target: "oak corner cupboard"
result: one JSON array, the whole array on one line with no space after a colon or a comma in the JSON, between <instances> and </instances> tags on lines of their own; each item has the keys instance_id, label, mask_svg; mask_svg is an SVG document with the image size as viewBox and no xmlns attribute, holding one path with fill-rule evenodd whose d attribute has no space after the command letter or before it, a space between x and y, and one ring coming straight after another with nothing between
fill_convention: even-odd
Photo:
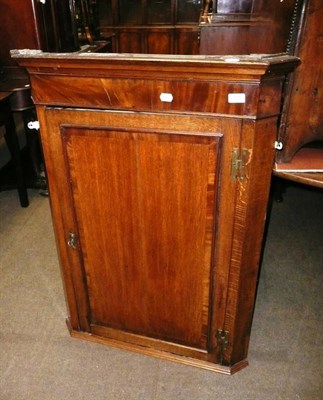
<instances>
[{"instance_id":1,"label":"oak corner cupboard","mask_svg":"<svg viewBox=\"0 0 323 400\"><path fill-rule=\"evenodd\" d=\"M53 220L69 313L68 323L72 336L229 374L246 366L259 262L271 173L274 159L274 145L285 77L299 63L297 58L283 55L234 57L101 54L49 54L23 51L14 54L21 66L26 67L30 75L33 96L37 109L48 176Z\"/></svg>"}]
</instances>

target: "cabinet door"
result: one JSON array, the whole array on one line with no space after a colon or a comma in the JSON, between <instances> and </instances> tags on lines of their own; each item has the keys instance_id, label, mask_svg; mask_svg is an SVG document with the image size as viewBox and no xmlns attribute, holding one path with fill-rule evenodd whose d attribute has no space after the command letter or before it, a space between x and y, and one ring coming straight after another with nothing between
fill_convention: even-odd
<instances>
[{"instance_id":1,"label":"cabinet door","mask_svg":"<svg viewBox=\"0 0 323 400\"><path fill-rule=\"evenodd\" d=\"M215 311L213 306L214 270L214 257L217 199L218 171L220 163L221 126L216 118L137 113L98 111L75 111L48 109L45 113L46 125L51 131L43 130L45 155L49 171L53 211L65 278L73 328L120 341L153 347L206 360L213 359L215 335L211 327Z\"/></svg>"},{"instance_id":2,"label":"cabinet door","mask_svg":"<svg viewBox=\"0 0 323 400\"><path fill-rule=\"evenodd\" d=\"M195 28L175 28L175 47L176 49L175 54L199 54L199 29Z\"/></svg>"},{"instance_id":3,"label":"cabinet door","mask_svg":"<svg viewBox=\"0 0 323 400\"><path fill-rule=\"evenodd\" d=\"M147 36L147 53L152 54L173 54L174 52L172 47L174 34L172 29L153 28L146 31Z\"/></svg>"},{"instance_id":4,"label":"cabinet door","mask_svg":"<svg viewBox=\"0 0 323 400\"><path fill-rule=\"evenodd\" d=\"M143 53L145 46L145 38L143 29L130 28L126 28L122 28L116 31L117 51L121 53Z\"/></svg>"}]
</instances>

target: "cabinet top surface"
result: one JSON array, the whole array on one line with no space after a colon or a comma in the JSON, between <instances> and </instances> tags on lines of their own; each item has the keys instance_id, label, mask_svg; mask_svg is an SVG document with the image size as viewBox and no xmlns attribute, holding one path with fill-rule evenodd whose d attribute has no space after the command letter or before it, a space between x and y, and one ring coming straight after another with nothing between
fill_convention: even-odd
<instances>
[{"instance_id":1,"label":"cabinet top surface","mask_svg":"<svg viewBox=\"0 0 323 400\"><path fill-rule=\"evenodd\" d=\"M55 68L56 71L67 68L96 68L106 70L127 65L127 68L135 69L144 65L146 68L161 69L169 68L174 69L186 67L192 70L206 70L225 74L234 72L236 74L245 74L247 70L252 72L253 74L262 75L275 72L288 71L292 70L299 62L298 58L284 53L280 54L226 55L180 55L117 53L90 53L86 52L68 53L47 53L37 50L11 50L11 56L18 60L19 64L28 68Z\"/></svg>"}]
</instances>

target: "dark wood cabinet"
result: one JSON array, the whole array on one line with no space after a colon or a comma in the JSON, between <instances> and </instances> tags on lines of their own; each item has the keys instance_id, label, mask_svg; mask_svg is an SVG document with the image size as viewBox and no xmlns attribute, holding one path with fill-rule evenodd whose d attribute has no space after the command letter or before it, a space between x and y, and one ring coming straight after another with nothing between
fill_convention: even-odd
<instances>
[{"instance_id":1,"label":"dark wood cabinet","mask_svg":"<svg viewBox=\"0 0 323 400\"><path fill-rule=\"evenodd\" d=\"M269 54L282 52L286 51L291 28L294 22L293 15L301 0L273 0L269 1L263 0L212 0L204 3L211 6L205 6L200 21L201 36L200 51L201 54L241 54L264 53Z\"/></svg>"},{"instance_id":2,"label":"dark wood cabinet","mask_svg":"<svg viewBox=\"0 0 323 400\"><path fill-rule=\"evenodd\" d=\"M41 48L41 38L38 33L37 25L35 23L35 17L33 3L31 0L27 1L18 0L14 2L10 0L2 0L0 6L1 15L0 32L1 39L0 52L0 59L3 66L15 66L16 62L10 58L10 49L26 48L33 49L37 49Z\"/></svg>"},{"instance_id":3,"label":"dark wood cabinet","mask_svg":"<svg viewBox=\"0 0 323 400\"><path fill-rule=\"evenodd\" d=\"M218 57L151 56L145 55L50 55L16 54L20 64L28 69L31 78L33 98L36 103L49 181L51 205L69 312L68 324L73 336L225 373L233 373L246 366L261 247L283 86L286 75L297 63L297 59L288 56L250 57L235 60Z\"/></svg>"},{"instance_id":4,"label":"dark wood cabinet","mask_svg":"<svg viewBox=\"0 0 323 400\"><path fill-rule=\"evenodd\" d=\"M75 27L74 10L72 6L72 1L66 0L60 0L40 2L39 0L2 0L0 6L1 15L0 32L1 41L0 50L0 59L3 65L10 67L16 67L16 63L10 56L10 49L39 49L44 51L63 52L75 51L79 49Z\"/></svg>"},{"instance_id":5,"label":"dark wood cabinet","mask_svg":"<svg viewBox=\"0 0 323 400\"><path fill-rule=\"evenodd\" d=\"M90 331L94 334L139 345L148 339L152 344L156 340L162 340L157 347L161 349L200 356L208 350L211 278L214 272L211 256L212 241L215 218L216 189L219 173L220 148L222 136L211 118L201 118L205 133L187 117L152 114L142 116L100 111L59 111L49 108L45 112L46 123L56 132L61 132L62 166L66 175L72 183L70 209L75 216L75 223L70 226L70 231L76 233L87 285L77 294L79 305L86 304L78 325L82 331ZM84 277L79 260L75 260L75 277L80 285ZM96 169L88 168L95 163ZM191 350L180 348L187 345Z\"/></svg>"},{"instance_id":6,"label":"dark wood cabinet","mask_svg":"<svg viewBox=\"0 0 323 400\"><path fill-rule=\"evenodd\" d=\"M302 61L300 66L291 77L286 88L286 97L284 105L284 110L280 132L280 140L283 145L282 150L277 152L277 161L282 162L289 162L301 147L313 141L323 141L323 31L323 3L319 0L306 0L300 6L298 11L299 17L291 38L291 42L289 52L299 57Z\"/></svg>"},{"instance_id":7,"label":"dark wood cabinet","mask_svg":"<svg viewBox=\"0 0 323 400\"><path fill-rule=\"evenodd\" d=\"M295 7L304 0L275 0L270 2L262 0L226 1L186 0L56 0L41 2L37 0L13 1L3 0L0 6L3 11L0 27L1 36L7 39L1 44L0 57L4 65L14 65L9 54L9 49L20 48L39 49L52 52L67 52L79 50L79 45L92 44L92 40L109 42L108 51L123 53L198 54L226 54L275 53L285 51L291 27L295 23L293 18Z\"/></svg>"},{"instance_id":8,"label":"dark wood cabinet","mask_svg":"<svg viewBox=\"0 0 323 400\"><path fill-rule=\"evenodd\" d=\"M114 35L114 51L122 53L128 52L133 53L172 54L198 54L199 50L199 32L198 23L202 5L201 1L188 2L183 0L138 0L134 1L124 0L100 0L96 2L97 16L96 25L101 39L109 38Z\"/></svg>"},{"instance_id":9,"label":"dark wood cabinet","mask_svg":"<svg viewBox=\"0 0 323 400\"><path fill-rule=\"evenodd\" d=\"M301 57L301 65L289 79L285 91L285 98L278 139L281 147L277 152L274 174L281 178L317 187L323 188L323 178L322 165L315 163L315 159L323 159L323 86L322 82L323 72L323 28L322 24L323 14L323 3L319 0L305 0L299 2L295 15L295 23L292 29L288 49L289 53ZM278 199L281 200L281 189L278 184Z\"/></svg>"}]
</instances>

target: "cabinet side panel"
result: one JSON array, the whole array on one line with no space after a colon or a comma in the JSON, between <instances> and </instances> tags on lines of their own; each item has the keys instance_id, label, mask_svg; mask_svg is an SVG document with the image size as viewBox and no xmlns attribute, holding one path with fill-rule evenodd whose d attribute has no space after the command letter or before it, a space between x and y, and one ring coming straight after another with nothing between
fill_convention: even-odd
<instances>
[{"instance_id":1,"label":"cabinet side panel","mask_svg":"<svg viewBox=\"0 0 323 400\"><path fill-rule=\"evenodd\" d=\"M243 125L241 147L250 149L248 158L246 161L246 177L238 181L235 217L234 226L231 263L229 278L225 329L231 333L225 361L228 365L233 365L238 361L246 358L248 350L255 298L257 280L259 272L259 262L261 254L264 228L266 216L270 184L274 155L274 144L277 127L277 118L273 118L254 122L245 121Z\"/></svg>"}]
</instances>

